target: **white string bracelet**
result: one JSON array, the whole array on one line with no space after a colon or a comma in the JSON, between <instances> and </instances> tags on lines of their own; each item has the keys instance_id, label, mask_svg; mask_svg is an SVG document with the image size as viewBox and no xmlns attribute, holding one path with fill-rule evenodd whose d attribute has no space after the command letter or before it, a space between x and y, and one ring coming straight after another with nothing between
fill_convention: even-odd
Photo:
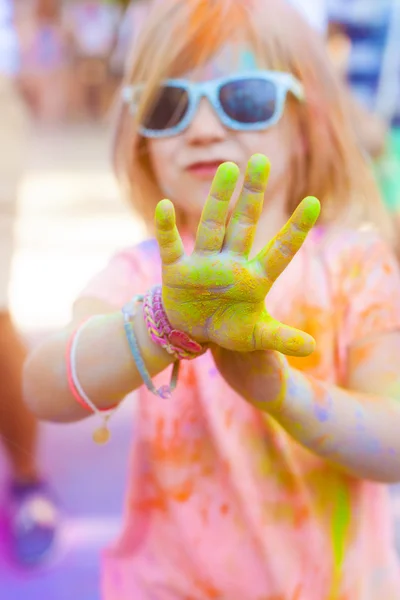
<instances>
[{"instance_id":1,"label":"white string bracelet","mask_svg":"<svg viewBox=\"0 0 400 600\"><path fill-rule=\"evenodd\" d=\"M104 424L93 432L93 440L98 444L104 444L108 442L110 438L110 432L108 427L108 423L118 406L118 405L103 410L99 409L87 395L84 390L79 380L77 373L77 362L76 358L79 341L83 332L88 324L99 316L95 316L90 318L80 325L73 333L68 343L66 356L67 372L69 388L75 399L82 407L100 417Z\"/></svg>"}]
</instances>

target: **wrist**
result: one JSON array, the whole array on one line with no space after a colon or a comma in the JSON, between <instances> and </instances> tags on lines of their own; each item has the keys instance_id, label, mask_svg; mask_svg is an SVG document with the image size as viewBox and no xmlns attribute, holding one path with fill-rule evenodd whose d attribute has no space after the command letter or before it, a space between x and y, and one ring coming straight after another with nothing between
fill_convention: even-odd
<instances>
[{"instance_id":1,"label":"wrist","mask_svg":"<svg viewBox=\"0 0 400 600\"><path fill-rule=\"evenodd\" d=\"M148 329L145 318L144 307L142 303L138 303L136 309L136 316L133 323L135 333L142 356L151 376L155 376L159 372L167 367L174 362L174 357L153 340ZM128 355L131 355L130 350Z\"/></svg>"},{"instance_id":2,"label":"wrist","mask_svg":"<svg viewBox=\"0 0 400 600\"><path fill-rule=\"evenodd\" d=\"M124 355L125 355L121 327L122 323L118 313L96 314L86 320L71 336L70 341L76 338L76 350L74 354L74 359L76 374L85 393L92 401L99 411L107 410L111 405L117 405L130 391L130 375ZM72 358L72 343L69 352Z\"/></svg>"},{"instance_id":3,"label":"wrist","mask_svg":"<svg viewBox=\"0 0 400 600\"><path fill-rule=\"evenodd\" d=\"M268 372L264 374L268 377L263 387L262 396L253 403L261 412L266 412L272 416L277 417L282 413L287 400L289 384L291 375L291 369L285 356L277 351L268 351L269 357Z\"/></svg>"},{"instance_id":4,"label":"wrist","mask_svg":"<svg viewBox=\"0 0 400 600\"><path fill-rule=\"evenodd\" d=\"M139 387L141 379L136 370L126 338L123 315L119 312L100 315L89 323L79 344L77 359L79 370L82 374L82 383L89 396L93 398L97 407L101 410L107 407L111 404L120 402L130 393ZM148 334L143 314L142 305L138 305L137 312L133 325L143 359L149 372L152 377L165 369L173 362L173 358L166 352L152 341Z\"/></svg>"},{"instance_id":5,"label":"wrist","mask_svg":"<svg viewBox=\"0 0 400 600\"><path fill-rule=\"evenodd\" d=\"M149 335L153 342L173 356L175 360L189 359L193 359L201 355L207 350L207 346L202 345L189 336L187 332L172 325L164 304L161 284L153 287L147 292L143 298L143 310L144 318Z\"/></svg>"},{"instance_id":6,"label":"wrist","mask_svg":"<svg viewBox=\"0 0 400 600\"><path fill-rule=\"evenodd\" d=\"M165 311L172 328L178 329L186 334L198 343L203 345L209 343L209 338L206 330L204 313L202 310L201 303L183 301L180 295L175 296L175 290L168 288L162 285L162 300Z\"/></svg>"}]
</instances>

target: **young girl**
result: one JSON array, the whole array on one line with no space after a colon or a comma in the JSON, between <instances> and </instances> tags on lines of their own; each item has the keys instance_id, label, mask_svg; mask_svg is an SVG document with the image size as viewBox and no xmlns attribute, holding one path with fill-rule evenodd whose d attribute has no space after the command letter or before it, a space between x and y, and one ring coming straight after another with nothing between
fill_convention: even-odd
<instances>
[{"instance_id":1,"label":"young girl","mask_svg":"<svg viewBox=\"0 0 400 600\"><path fill-rule=\"evenodd\" d=\"M397 264L387 243L368 224L374 221L390 237L389 227L344 108L347 104L319 38L285 0L162 0L147 21L126 76L115 139L115 163L134 205L152 226L155 210L155 238L120 253L93 279L75 305L73 323L37 349L25 367L25 392L31 408L43 419L67 422L119 404L133 389L139 392L123 534L104 559L103 598L115 600L205 600L399 600L400 578L392 536L387 484L400 480L400 377L397 366L400 349L400 279ZM230 202L238 178L252 155L237 204ZM310 191L322 201L320 224L299 247L318 216L319 201L304 196ZM268 166L264 153L272 158L271 177L263 208ZM106 441L107 427L95 431L96 441ZM218 168L206 205L203 200ZM291 326L281 325L269 315Z\"/></svg>"}]
</instances>

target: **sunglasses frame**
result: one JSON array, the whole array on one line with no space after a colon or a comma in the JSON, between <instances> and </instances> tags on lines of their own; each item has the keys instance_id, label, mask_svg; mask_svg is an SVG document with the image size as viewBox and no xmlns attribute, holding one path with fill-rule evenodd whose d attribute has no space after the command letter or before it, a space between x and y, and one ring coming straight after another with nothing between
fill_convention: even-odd
<instances>
[{"instance_id":1,"label":"sunglasses frame","mask_svg":"<svg viewBox=\"0 0 400 600\"><path fill-rule=\"evenodd\" d=\"M232 130L239 131L259 131L267 129L275 125L280 119L283 113L287 94L291 93L300 101L305 101L304 89L300 81L291 74L285 72L260 70L256 71L243 72L230 76L210 80L203 82L195 82L185 79L167 79L163 84L185 90L188 95L188 108L184 117L176 126L161 130L155 130L140 126L139 131L140 135L147 138L159 138L170 137L181 133L188 128L194 117L202 98L207 98L223 125ZM254 123L241 123L228 116L220 103L219 96L220 91L226 84L255 79L275 84L277 92L275 112L271 118L265 121ZM130 108L132 114L136 113L140 92L144 89L143 85L122 87L122 99Z\"/></svg>"}]
</instances>

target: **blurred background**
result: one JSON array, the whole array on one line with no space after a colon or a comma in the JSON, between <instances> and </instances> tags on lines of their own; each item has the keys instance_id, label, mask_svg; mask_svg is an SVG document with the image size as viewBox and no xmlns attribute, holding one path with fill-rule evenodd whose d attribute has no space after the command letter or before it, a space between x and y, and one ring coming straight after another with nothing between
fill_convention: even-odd
<instances>
[{"instance_id":1,"label":"blurred background","mask_svg":"<svg viewBox=\"0 0 400 600\"><path fill-rule=\"evenodd\" d=\"M10 308L16 324L29 344L37 343L44 334L69 322L72 302L91 276L104 265L115 250L136 243L144 236L143 227L119 197L117 186L111 171L109 124L114 96L119 83L125 51L126 22L122 6L100 2L15 0L13 20L19 40L19 56L13 77L28 114L28 125L25 138L26 163L18 190L18 215L14 222L16 241L10 284ZM0 598L10 600L45 598L50 600L75 599L90 600L99 599L99 563L101 549L117 534L122 511L126 467L134 407L127 403L115 416L112 441L107 448L100 448L92 443L93 421L70 426L40 425L38 461L41 471L48 481L60 512L55 543L48 558L37 567L27 569L14 560L9 548L7 499L9 467L0 445ZM10 30L0 37L0 51L10 52ZM5 3L0 2L0 22L3 11L9 29L13 26ZM6 116L0 114L0 128L4 129ZM7 153L7 141L3 141L2 153Z\"/></svg>"},{"instance_id":2,"label":"blurred background","mask_svg":"<svg viewBox=\"0 0 400 600\"><path fill-rule=\"evenodd\" d=\"M146 235L142 224L121 200L111 168L109 131L113 105L136 22L146 1L127 2L64 0L0 0L0 54L10 58L8 67L28 115L28 133L25 140L26 164L18 188L18 209L14 225L16 243L10 280L10 309L19 330L31 346L47 333L69 322L72 301L87 281L117 249L136 243ZM98 600L100 550L115 536L120 523L134 404L128 403L116 414L111 443L105 448L96 447L91 441L92 421L74 425L41 425L39 460L41 469L51 484L60 512L56 540L49 559L34 569L23 568L10 557L7 539L7 512L1 513L1 507L6 505L8 465L0 450L0 597L5 600L36 599L62 600L73 597L79 600ZM384 92L394 95L400 81L400 64L392 59L400 56L400 35L390 57L384 52L391 40L389 32L390 6L386 0L359 1L331 0L329 47L340 74L348 80L360 118L360 133L372 158L390 174L391 192L398 200L390 205L396 219L398 212L400 171L394 155L385 142L398 126L396 111L400 109L383 103ZM380 94L384 112L374 111L374 104L363 100L369 85ZM379 77L384 64L389 76L389 93ZM393 490L393 510L400 518L400 499ZM12 53L12 31L18 41L18 60ZM372 46L379 37L380 53L373 53ZM5 126L6 115L0 113L0 130ZM0 156L7 152L8 144L5 140ZM376 11L384 6L386 13Z\"/></svg>"}]
</instances>

